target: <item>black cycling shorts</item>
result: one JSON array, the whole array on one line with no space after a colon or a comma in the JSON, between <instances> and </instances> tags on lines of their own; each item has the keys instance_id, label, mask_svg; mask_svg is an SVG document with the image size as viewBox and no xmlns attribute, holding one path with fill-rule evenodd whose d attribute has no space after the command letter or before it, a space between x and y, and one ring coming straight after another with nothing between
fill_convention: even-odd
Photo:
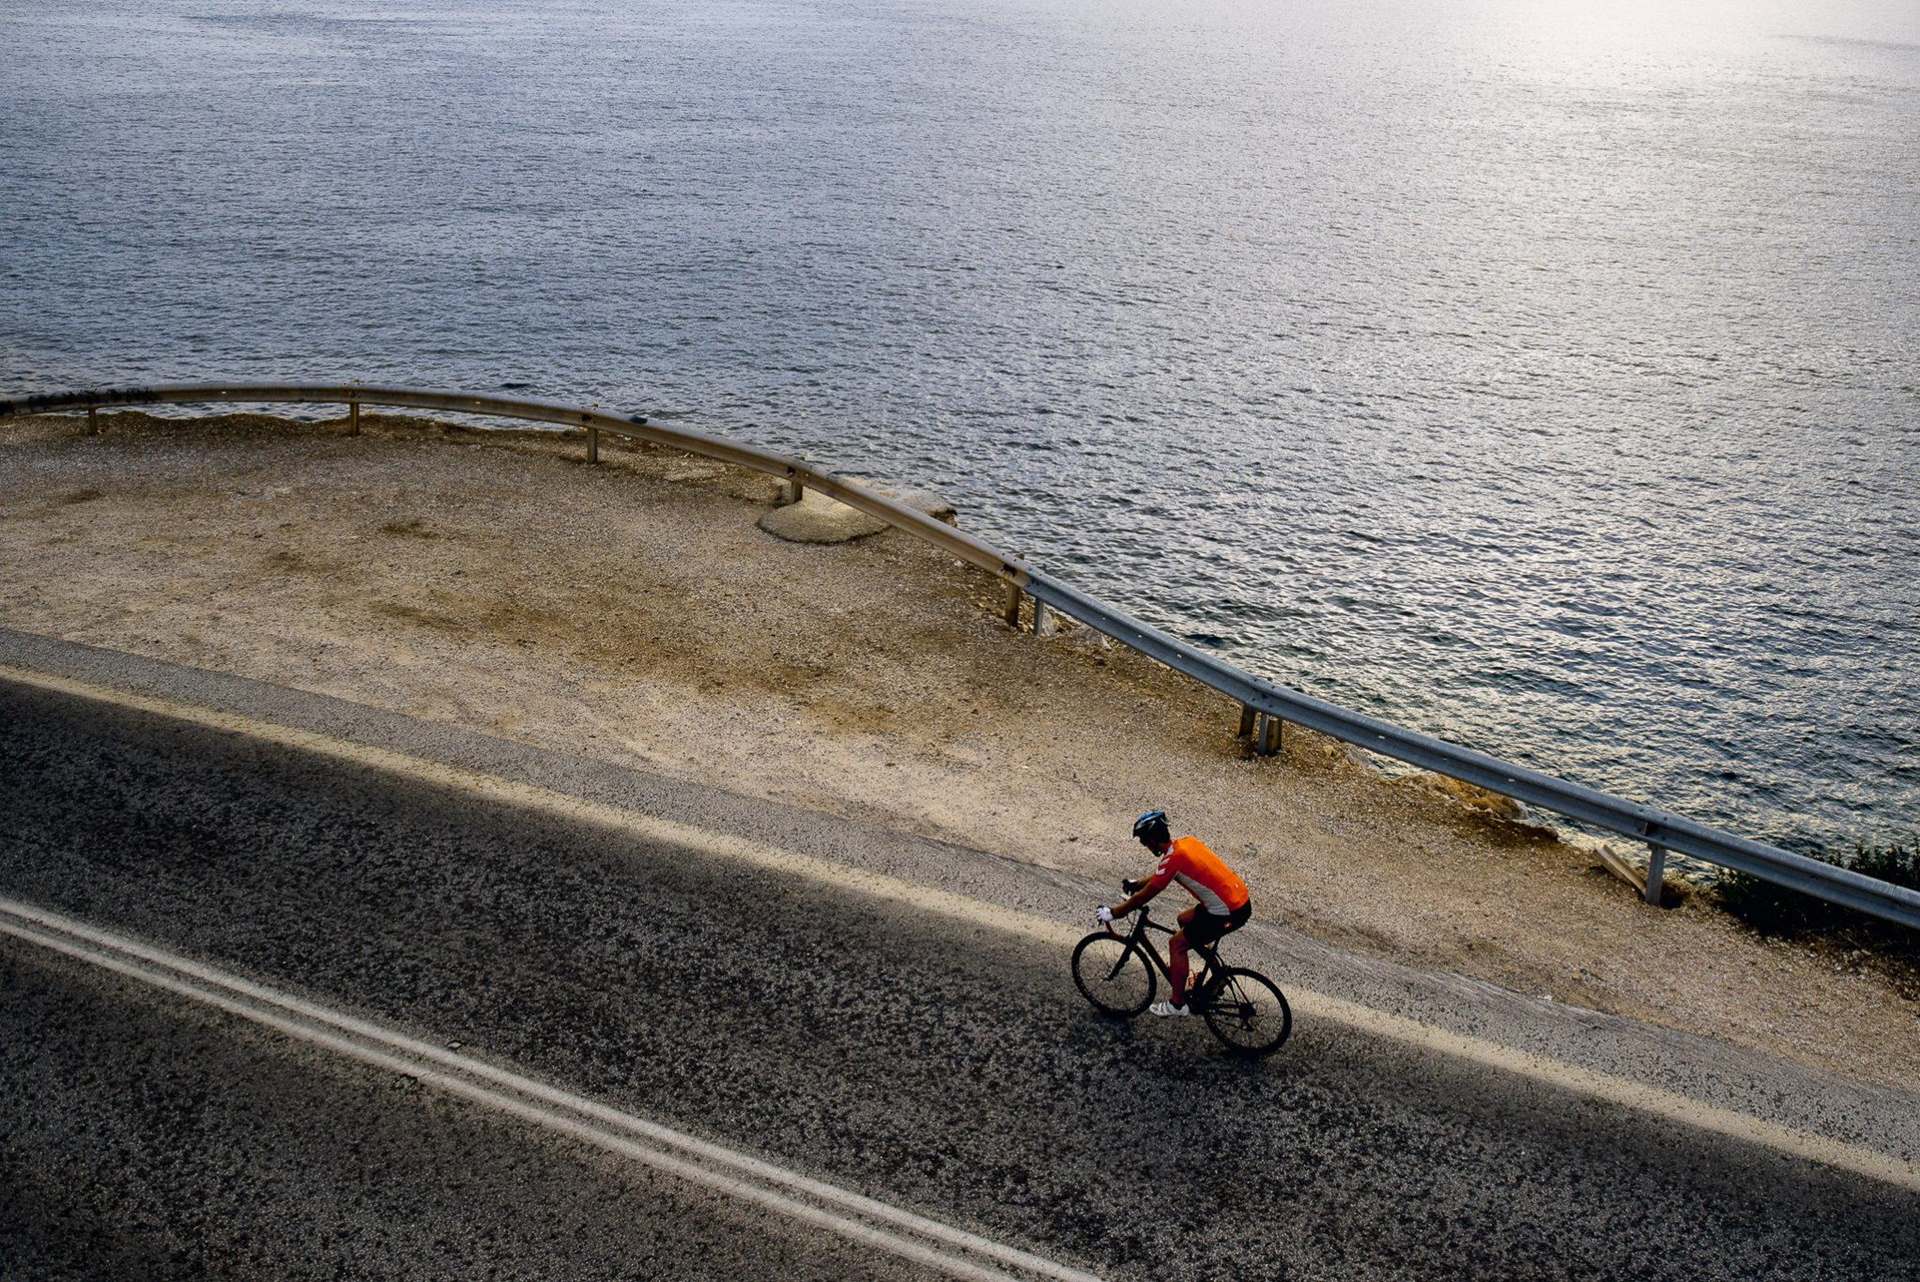
<instances>
[{"instance_id":1,"label":"black cycling shorts","mask_svg":"<svg viewBox=\"0 0 1920 1282\"><path fill-rule=\"evenodd\" d=\"M1226 916L1218 916L1204 909L1195 913L1191 922L1184 927L1184 933L1190 945L1201 946L1211 945L1229 931L1243 926L1251 917L1251 900Z\"/></svg>"}]
</instances>

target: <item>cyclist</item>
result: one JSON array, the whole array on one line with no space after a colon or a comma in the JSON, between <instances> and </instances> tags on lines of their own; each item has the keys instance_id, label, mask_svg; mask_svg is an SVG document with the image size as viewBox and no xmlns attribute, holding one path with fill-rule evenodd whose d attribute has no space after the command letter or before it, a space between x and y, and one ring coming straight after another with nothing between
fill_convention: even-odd
<instances>
[{"instance_id":1,"label":"cyclist","mask_svg":"<svg viewBox=\"0 0 1920 1282\"><path fill-rule=\"evenodd\" d=\"M1199 902L1178 914L1181 930L1172 936L1169 946L1169 971L1172 987L1171 1000L1156 1003L1148 1009L1158 1017L1190 1015L1186 1000L1190 945L1207 946L1246 923L1251 915L1250 897L1243 881L1217 855L1194 835L1172 840L1165 811L1154 810L1141 815L1132 828L1135 837L1161 860L1150 879L1124 902L1111 908L1102 904L1096 911L1097 922L1104 925L1139 908L1176 880Z\"/></svg>"}]
</instances>

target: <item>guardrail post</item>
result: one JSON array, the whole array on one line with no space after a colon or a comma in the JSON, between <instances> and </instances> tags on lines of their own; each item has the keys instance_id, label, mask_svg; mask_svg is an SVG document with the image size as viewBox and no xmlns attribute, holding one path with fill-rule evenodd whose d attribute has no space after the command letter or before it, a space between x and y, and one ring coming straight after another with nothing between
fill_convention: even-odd
<instances>
[{"instance_id":1,"label":"guardrail post","mask_svg":"<svg viewBox=\"0 0 1920 1282\"><path fill-rule=\"evenodd\" d=\"M1251 739L1254 729L1257 715L1252 705L1242 704L1239 723L1235 738L1244 740Z\"/></svg>"},{"instance_id":2,"label":"guardrail post","mask_svg":"<svg viewBox=\"0 0 1920 1282\"><path fill-rule=\"evenodd\" d=\"M1282 745L1282 719L1268 712L1265 717L1260 736L1259 756L1272 756L1278 753Z\"/></svg>"},{"instance_id":3,"label":"guardrail post","mask_svg":"<svg viewBox=\"0 0 1920 1282\"><path fill-rule=\"evenodd\" d=\"M1661 905L1667 849L1661 845L1649 843L1649 861L1644 896L1645 901L1656 906Z\"/></svg>"},{"instance_id":4,"label":"guardrail post","mask_svg":"<svg viewBox=\"0 0 1920 1282\"><path fill-rule=\"evenodd\" d=\"M1048 618L1048 609L1045 603L1039 599L1035 598L1033 608L1032 632L1036 636L1044 635Z\"/></svg>"},{"instance_id":5,"label":"guardrail post","mask_svg":"<svg viewBox=\"0 0 1920 1282\"><path fill-rule=\"evenodd\" d=\"M587 430L587 463L592 464L597 464L599 460L599 433L596 428L590 427Z\"/></svg>"},{"instance_id":6,"label":"guardrail post","mask_svg":"<svg viewBox=\"0 0 1920 1282\"><path fill-rule=\"evenodd\" d=\"M87 409L87 434L90 435L98 435L97 410L94 406Z\"/></svg>"},{"instance_id":7,"label":"guardrail post","mask_svg":"<svg viewBox=\"0 0 1920 1282\"><path fill-rule=\"evenodd\" d=\"M360 408L357 401L349 401L348 406L349 412L348 435L357 437L360 433Z\"/></svg>"},{"instance_id":8,"label":"guardrail post","mask_svg":"<svg viewBox=\"0 0 1920 1282\"><path fill-rule=\"evenodd\" d=\"M803 484L796 476L788 479L785 484L783 503L789 505L801 502L805 492Z\"/></svg>"},{"instance_id":9,"label":"guardrail post","mask_svg":"<svg viewBox=\"0 0 1920 1282\"><path fill-rule=\"evenodd\" d=\"M1006 592L1006 603L1002 619L1017 632L1020 626L1020 609L1023 593L1018 584L1008 581Z\"/></svg>"}]
</instances>

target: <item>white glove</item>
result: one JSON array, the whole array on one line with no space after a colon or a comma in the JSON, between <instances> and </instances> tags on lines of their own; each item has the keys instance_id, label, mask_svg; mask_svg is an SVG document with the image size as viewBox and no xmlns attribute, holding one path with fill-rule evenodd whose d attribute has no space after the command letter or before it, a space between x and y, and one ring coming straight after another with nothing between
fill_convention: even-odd
<instances>
[{"instance_id":1,"label":"white glove","mask_svg":"<svg viewBox=\"0 0 1920 1282\"><path fill-rule=\"evenodd\" d=\"M1096 923L1100 925L1109 925L1113 919L1113 914L1109 906L1103 904L1096 909Z\"/></svg>"}]
</instances>

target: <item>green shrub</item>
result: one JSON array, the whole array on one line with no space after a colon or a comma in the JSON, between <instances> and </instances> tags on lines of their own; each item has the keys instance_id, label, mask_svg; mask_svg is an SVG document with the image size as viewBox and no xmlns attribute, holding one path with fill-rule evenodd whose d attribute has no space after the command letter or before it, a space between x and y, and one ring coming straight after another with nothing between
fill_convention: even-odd
<instances>
[{"instance_id":1,"label":"green shrub","mask_svg":"<svg viewBox=\"0 0 1920 1282\"><path fill-rule=\"evenodd\" d=\"M1875 847L1858 846L1849 866L1855 871L1911 889L1920 890L1920 840L1903 848L1897 844Z\"/></svg>"},{"instance_id":2,"label":"green shrub","mask_svg":"<svg viewBox=\"0 0 1920 1282\"><path fill-rule=\"evenodd\" d=\"M1720 902L1733 914L1762 934L1787 936L1818 935L1847 935L1856 943L1890 945L1895 952L1920 956L1920 932L1840 907L1750 875L1738 872L1729 874L1719 885ZM1905 845L1898 842L1875 846L1857 845L1850 856L1819 855L1826 862L1910 889L1920 890L1920 841L1910 839Z\"/></svg>"}]
</instances>

